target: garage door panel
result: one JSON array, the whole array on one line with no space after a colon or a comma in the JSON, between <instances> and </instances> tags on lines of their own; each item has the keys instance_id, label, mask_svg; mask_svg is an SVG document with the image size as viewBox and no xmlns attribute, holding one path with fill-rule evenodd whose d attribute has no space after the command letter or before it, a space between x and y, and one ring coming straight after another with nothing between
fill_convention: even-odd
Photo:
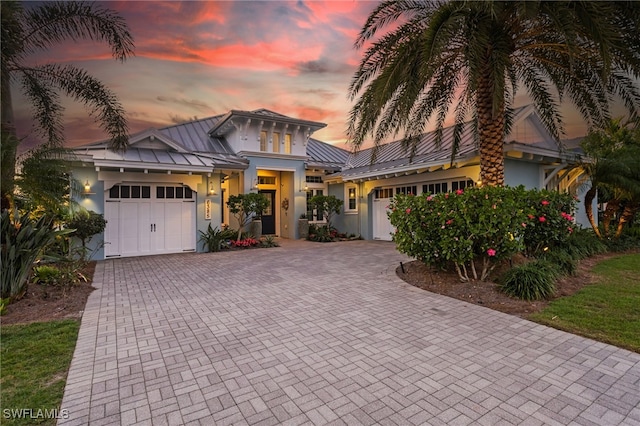
<instances>
[{"instance_id":1,"label":"garage door panel","mask_svg":"<svg viewBox=\"0 0 640 426\"><path fill-rule=\"evenodd\" d=\"M374 239L389 241L392 241L392 233L394 233L395 229L391 224L387 214L387 207L392 199L388 198L385 198L383 199L374 199L373 206L373 235Z\"/></svg>"},{"instance_id":2,"label":"garage door panel","mask_svg":"<svg viewBox=\"0 0 640 426\"><path fill-rule=\"evenodd\" d=\"M122 242L121 249L121 255L130 255L140 252L140 228L144 220L140 216L142 214L139 203L133 203L123 202L121 205L121 218L120 216L121 233L120 237Z\"/></svg>"},{"instance_id":3,"label":"garage door panel","mask_svg":"<svg viewBox=\"0 0 640 426\"><path fill-rule=\"evenodd\" d=\"M106 221L104 241L105 245L105 257L115 256L120 255L120 240L119 236L120 228L120 202L116 201L107 201L105 204L105 219Z\"/></svg>"},{"instance_id":4,"label":"garage door panel","mask_svg":"<svg viewBox=\"0 0 640 426\"><path fill-rule=\"evenodd\" d=\"M195 202L191 201L182 202L182 220L181 218L182 228L181 234L182 242L182 251L191 251L196 249L195 233L191 231L194 230L196 226Z\"/></svg>"},{"instance_id":5,"label":"garage door panel","mask_svg":"<svg viewBox=\"0 0 640 426\"><path fill-rule=\"evenodd\" d=\"M165 218L162 232L164 235L164 250L173 252L178 251L182 251L182 219L183 221L182 212L182 202L165 203Z\"/></svg>"}]
</instances>

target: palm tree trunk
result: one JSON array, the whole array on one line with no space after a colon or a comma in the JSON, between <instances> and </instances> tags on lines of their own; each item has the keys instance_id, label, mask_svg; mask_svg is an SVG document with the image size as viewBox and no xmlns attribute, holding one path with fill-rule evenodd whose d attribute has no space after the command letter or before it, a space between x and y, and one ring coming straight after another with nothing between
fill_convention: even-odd
<instances>
[{"instance_id":1,"label":"palm tree trunk","mask_svg":"<svg viewBox=\"0 0 640 426\"><path fill-rule=\"evenodd\" d=\"M585 212L594 232L598 238L602 238L599 228L595 222L593 211L593 201L597 193L597 187L592 184L591 188L586 192L584 201L585 207Z\"/></svg>"},{"instance_id":2,"label":"palm tree trunk","mask_svg":"<svg viewBox=\"0 0 640 426\"><path fill-rule=\"evenodd\" d=\"M610 235L610 224L613 219L615 215L618 211L620 206L620 200L614 198L607 202L607 206L604 213L603 218L603 223L604 235L609 238Z\"/></svg>"},{"instance_id":3,"label":"palm tree trunk","mask_svg":"<svg viewBox=\"0 0 640 426\"><path fill-rule=\"evenodd\" d=\"M625 224L629 222L640 208L640 203L629 203L624 209L619 220L615 236L618 239L621 235Z\"/></svg>"},{"instance_id":4,"label":"palm tree trunk","mask_svg":"<svg viewBox=\"0 0 640 426\"><path fill-rule=\"evenodd\" d=\"M14 116L10 88L10 80L8 70L2 69L0 80L0 97L1 121L0 125L1 143L1 172L0 176L1 198L1 205L0 210L11 209L14 187L15 170L18 142L16 128L14 122Z\"/></svg>"},{"instance_id":5,"label":"palm tree trunk","mask_svg":"<svg viewBox=\"0 0 640 426\"><path fill-rule=\"evenodd\" d=\"M503 99L498 107L494 109L493 101L494 97L493 92L494 88L490 78L490 73L486 70L480 80L476 96L477 120L479 139L480 169L480 177L482 185L499 186L504 186L504 143L505 121L505 107Z\"/></svg>"}]
</instances>

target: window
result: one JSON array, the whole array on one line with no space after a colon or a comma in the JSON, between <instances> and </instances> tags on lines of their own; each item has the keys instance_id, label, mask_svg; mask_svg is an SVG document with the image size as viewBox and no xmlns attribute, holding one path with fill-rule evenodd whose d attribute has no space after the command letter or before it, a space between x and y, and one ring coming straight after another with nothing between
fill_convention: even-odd
<instances>
[{"instance_id":1,"label":"window","mask_svg":"<svg viewBox=\"0 0 640 426\"><path fill-rule=\"evenodd\" d=\"M347 199L345 203L346 208L344 209L345 213L358 211L358 206L357 191L355 186L347 186L346 189L347 189L346 193Z\"/></svg>"},{"instance_id":2,"label":"window","mask_svg":"<svg viewBox=\"0 0 640 426\"><path fill-rule=\"evenodd\" d=\"M323 221L324 219L321 212L314 210L310 209L309 201L313 196L318 195L323 195L323 190L311 190L307 191L307 217L309 221Z\"/></svg>"},{"instance_id":3,"label":"window","mask_svg":"<svg viewBox=\"0 0 640 426\"><path fill-rule=\"evenodd\" d=\"M321 183L323 182L322 177L323 176L306 176L305 178L307 183Z\"/></svg>"},{"instance_id":4,"label":"window","mask_svg":"<svg viewBox=\"0 0 640 426\"><path fill-rule=\"evenodd\" d=\"M292 136L290 133L286 133L288 134L285 134L284 146L285 154L291 154L292 148Z\"/></svg>"},{"instance_id":5,"label":"window","mask_svg":"<svg viewBox=\"0 0 640 426\"><path fill-rule=\"evenodd\" d=\"M267 151L267 132L265 131L261 131L260 136L260 151L265 152Z\"/></svg>"},{"instance_id":6,"label":"window","mask_svg":"<svg viewBox=\"0 0 640 426\"><path fill-rule=\"evenodd\" d=\"M375 192L375 198L377 199L381 199L392 198L393 196L393 188L383 188L381 189L376 189Z\"/></svg>"},{"instance_id":7,"label":"window","mask_svg":"<svg viewBox=\"0 0 640 426\"><path fill-rule=\"evenodd\" d=\"M451 191L454 191L468 187L472 187L475 185L474 184L473 180L469 179L468 180L464 180L456 181L452 182L452 186Z\"/></svg>"},{"instance_id":8,"label":"window","mask_svg":"<svg viewBox=\"0 0 640 426\"><path fill-rule=\"evenodd\" d=\"M280 151L280 133L278 132L273 132L272 142L273 146L273 152L275 153L279 153Z\"/></svg>"},{"instance_id":9,"label":"window","mask_svg":"<svg viewBox=\"0 0 640 426\"><path fill-rule=\"evenodd\" d=\"M193 191L189 187L185 186L156 186L156 199L193 199Z\"/></svg>"},{"instance_id":10,"label":"window","mask_svg":"<svg viewBox=\"0 0 640 426\"><path fill-rule=\"evenodd\" d=\"M422 186L422 192L425 193L436 194L444 192L448 192L448 183L446 182L440 182L436 183L426 184Z\"/></svg>"},{"instance_id":11,"label":"window","mask_svg":"<svg viewBox=\"0 0 640 426\"><path fill-rule=\"evenodd\" d=\"M417 193L417 185L412 185L414 186L410 186L396 187L396 194L402 194L406 195L411 194L416 195Z\"/></svg>"},{"instance_id":12,"label":"window","mask_svg":"<svg viewBox=\"0 0 640 426\"><path fill-rule=\"evenodd\" d=\"M275 185L276 183L276 177L274 176L258 176L258 184L261 185Z\"/></svg>"}]
</instances>

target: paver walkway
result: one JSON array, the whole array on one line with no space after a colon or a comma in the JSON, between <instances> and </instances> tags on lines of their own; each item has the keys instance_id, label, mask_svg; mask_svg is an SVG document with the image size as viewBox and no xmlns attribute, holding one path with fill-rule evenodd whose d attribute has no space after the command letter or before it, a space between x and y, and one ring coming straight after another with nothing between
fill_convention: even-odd
<instances>
[{"instance_id":1,"label":"paver walkway","mask_svg":"<svg viewBox=\"0 0 640 426\"><path fill-rule=\"evenodd\" d=\"M324 244L286 240L281 248L226 253L170 255L99 261L95 276L95 287L86 308L61 408L70 414L61 424L204 424L451 424L510 425L515 424L640 425L640 355L539 325L518 318L410 287L393 274L403 256L396 252L392 243L364 241Z\"/></svg>"}]
</instances>

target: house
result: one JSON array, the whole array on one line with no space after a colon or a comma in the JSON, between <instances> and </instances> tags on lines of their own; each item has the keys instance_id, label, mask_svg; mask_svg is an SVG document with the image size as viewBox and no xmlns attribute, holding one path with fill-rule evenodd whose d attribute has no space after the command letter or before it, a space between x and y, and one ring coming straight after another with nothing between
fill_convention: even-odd
<instances>
[{"instance_id":1,"label":"house","mask_svg":"<svg viewBox=\"0 0 640 426\"><path fill-rule=\"evenodd\" d=\"M208 227L237 226L226 205L229 195L256 191L265 195L271 203L262 218L263 233L298 239L297 219L306 213L312 223L323 220L316 212L307 210L307 199L317 194L334 195L344 201L344 212L335 219L335 226L342 231L361 235L365 239L390 240L391 227L385 213L389 198L398 193L442 192L475 185L479 178L479 156L474 144L471 129L465 130L456 160L450 162L450 129L445 129L442 146L435 146L433 133L424 134L413 157L403 150L399 141L386 144L378 151L375 163L371 163L371 148L352 153L310 137L326 124L286 116L264 109L252 111L233 110L225 114L158 129L149 129L132 135L126 152L111 152L105 140L74 149L73 177L85 186L78 198L83 207L103 214L108 223L103 236L95 238L96 259L169 253L202 251L204 247L198 241L199 231L205 231ZM506 159L505 172L507 184L535 188L550 187L562 189L574 186L580 173L568 168L576 155L559 151L530 106L516 110L513 130L505 147Z\"/></svg>"},{"instance_id":2,"label":"house","mask_svg":"<svg viewBox=\"0 0 640 426\"><path fill-rule=\"evenodd\" d=\"M366 239L390 240L393 229L387 216L387 207L393 195L410 193L417 195L428 192L433 193L452 191L480 184L480 156L474 140L473 128L469 123L463 131L456 156L452 162L453 127L444 128L441 144L437 146L435 132L426 133L420 139L413 154L404 149L401 140L382 145L375 154L375 162L371 162L373 148L351 153L341 172L328 176L325 180L329 185L329 193L345 199L345 212L333 221L337 228L357 233ZM572 191L582 200L587 189L582 169L573 167L579 157L578 151L562 149L545 128L532 105L515 109L511 132L505 139L505 184L511 186L523 185L527 189L551 189ZM579 203L575 221L586 228L590 226L585 213L583 203Z\"/></svg>"}]
</instances>

